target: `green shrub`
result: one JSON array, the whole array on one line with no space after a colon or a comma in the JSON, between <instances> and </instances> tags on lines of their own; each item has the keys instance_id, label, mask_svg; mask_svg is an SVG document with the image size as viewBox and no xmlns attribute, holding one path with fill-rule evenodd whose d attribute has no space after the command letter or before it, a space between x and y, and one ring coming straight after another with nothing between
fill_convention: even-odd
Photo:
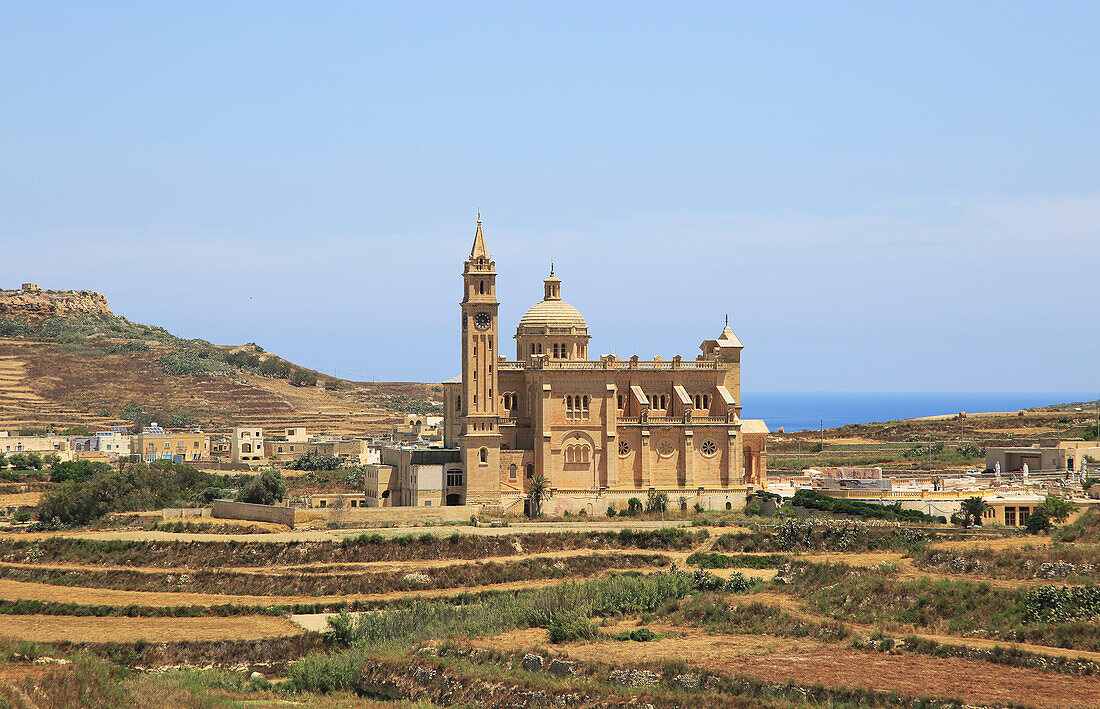
<instances>
[{"instance_id":1,"label":"green shrub","mask_svg":"<svg viewBox=\"0 0 1100 709\"><path fill-rule=\"evenodd\" d=\"M806 508L883 520L899 520L919 522L938 522L940 518L915 510L902 509L899 502L892 505L881 505L840 498L835 498L807 489L798 489L790 504Z\"/></svg>"},{"instance_id":2,"label":"green shrub","mask_svg":"<svg viewBox=\"0 0 1100 709\"><path fill-rule=\"evenodd\" d=\"M650 490L647 495L646 512L653 513L666 513L668 505L668 497L667 493Z\"/></svg>"},{"instance_id":3,"label":"green shrub","mask_svg":"<svg viewBox=\"0 0 1100 709\"><path fill-rule=\"evenodd\" d=\"M635 497L633 497L628 499L627 510L624 512L632 517L641 513L643 509L643 505L640 499Z\"/></svg>"},{"instance_id":4,"label":"green shrub","mask_svg":"<svg viewBox=\"0 0 1100 709\"><path fill-rule=\"evenodd\" d=\"M579 613L568 613L554 618L549 625L549 641L555 644L585 640L595 640L598 636L598 624Z\"/></svg>"},{"instance_id":5,"label":"green shrub","mask_svg":"<svg viewBox=\"0 0 1100 709\"><path fill-rule=\"evenodd\" d=\"M276 470L265 470L257 477L249 481L240 491L236 501L255 504L271 505L275 502L283 500L287 491L287 485L280 472Z\"/></svg>"}]
</instances>

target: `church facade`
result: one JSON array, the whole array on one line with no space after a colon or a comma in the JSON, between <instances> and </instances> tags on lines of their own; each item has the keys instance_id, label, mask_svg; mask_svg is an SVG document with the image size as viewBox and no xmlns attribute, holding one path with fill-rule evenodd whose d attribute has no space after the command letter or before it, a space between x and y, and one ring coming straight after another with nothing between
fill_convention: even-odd
<instances>
[{"instance_id":1,"label":"church facade","mask_svg":"<svg viewBox=\"0 0 1100 709\"><path fill-rule=\"evenodd\" d=\"M623 510L629 497L643 497L651 490L667 493L671 505L697 503L709 509L738 508L749 490L766 488L766 428L761 420L741 420L740 362L743 345L727 324L717 338L703 341L696 359L640 360L636 355L624 360L612 355L590 359L588 325L579 311L562 299L562 281L552 273L544 282L544 298L522 315L515 333L515 359L508 359L500 349L495 263L487 250L479 216L471 254L464 264L461 309L461 375L444 384L444 446L459 449L463 472L461 489L448 490L447 504L499 506L506 512L521 513L531 481L541 474L553 492L544 505L544 511L602 514L609 505Z\"/></svg>"}]
</instances>

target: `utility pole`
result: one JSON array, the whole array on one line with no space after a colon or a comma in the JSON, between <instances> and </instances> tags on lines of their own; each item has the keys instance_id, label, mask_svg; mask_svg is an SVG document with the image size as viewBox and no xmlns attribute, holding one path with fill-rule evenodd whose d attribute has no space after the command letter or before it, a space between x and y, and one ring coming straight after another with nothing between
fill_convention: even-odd
<instances>
[{"instance_id":1,"label":"utility pole","mask_svg":"<svg viewBox=\"0 0 1100 709\"><path fill-rule=\"evenodd\" d=\"M822 454L824 451L823 427L823 419L820 419L820 442Z\"/></svg>"}]
</instances>

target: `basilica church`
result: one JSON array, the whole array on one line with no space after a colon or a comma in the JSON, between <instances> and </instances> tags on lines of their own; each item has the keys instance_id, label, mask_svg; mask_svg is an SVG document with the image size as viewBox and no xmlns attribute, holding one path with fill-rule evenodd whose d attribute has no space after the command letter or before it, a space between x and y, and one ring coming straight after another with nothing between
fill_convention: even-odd
<instances>
[{"instance_id":1,"label":"basilica church","mask_svg":"<svg viewBox=\"0 0 1100 709\"><path fill-rule=\"evenodd\" d=\"M766 427L763 421L741 419L740 362L743 345L727 323L717 338L702 341L697 357L644 360L635 355L624 360L612 354L590 359L588 326L580 311L562 299L562 282L551 270L543 285L543 299L524 313L516 328L514 360L500 352L496 265L488 252L479 215L471 252L464 265L461 310L461 375L444 384L444 446L459 449L463 475L461 501L456 493L449 504L500 506L504 512L522 512L531 480L542 475L552 491L544 511L601 514L610 506L622 510L630 497L644 498L649 490L665 492L671 504L699 504L708 509L738 509L749 490L766 488Z\"/></svg>"}]
</instances>

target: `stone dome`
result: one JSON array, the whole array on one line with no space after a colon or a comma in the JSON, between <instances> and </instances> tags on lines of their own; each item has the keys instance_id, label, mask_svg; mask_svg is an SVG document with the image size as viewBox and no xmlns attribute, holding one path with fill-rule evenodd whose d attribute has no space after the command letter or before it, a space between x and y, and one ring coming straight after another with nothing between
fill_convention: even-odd
<instances>
[{"instance_id":1,"label":"stone dome","mask_svg":"<svg viewBox=\"0 0 1100 709\"><path fill-rule=\"evenodd\" d=\"M522 317L519 322L519 328L539 328L543 327L560 328L575 327L580 330L587 330L587 325L581 313L573 306L561 300L543 300L530 308Z\"/></svg>"}]
</instances>

